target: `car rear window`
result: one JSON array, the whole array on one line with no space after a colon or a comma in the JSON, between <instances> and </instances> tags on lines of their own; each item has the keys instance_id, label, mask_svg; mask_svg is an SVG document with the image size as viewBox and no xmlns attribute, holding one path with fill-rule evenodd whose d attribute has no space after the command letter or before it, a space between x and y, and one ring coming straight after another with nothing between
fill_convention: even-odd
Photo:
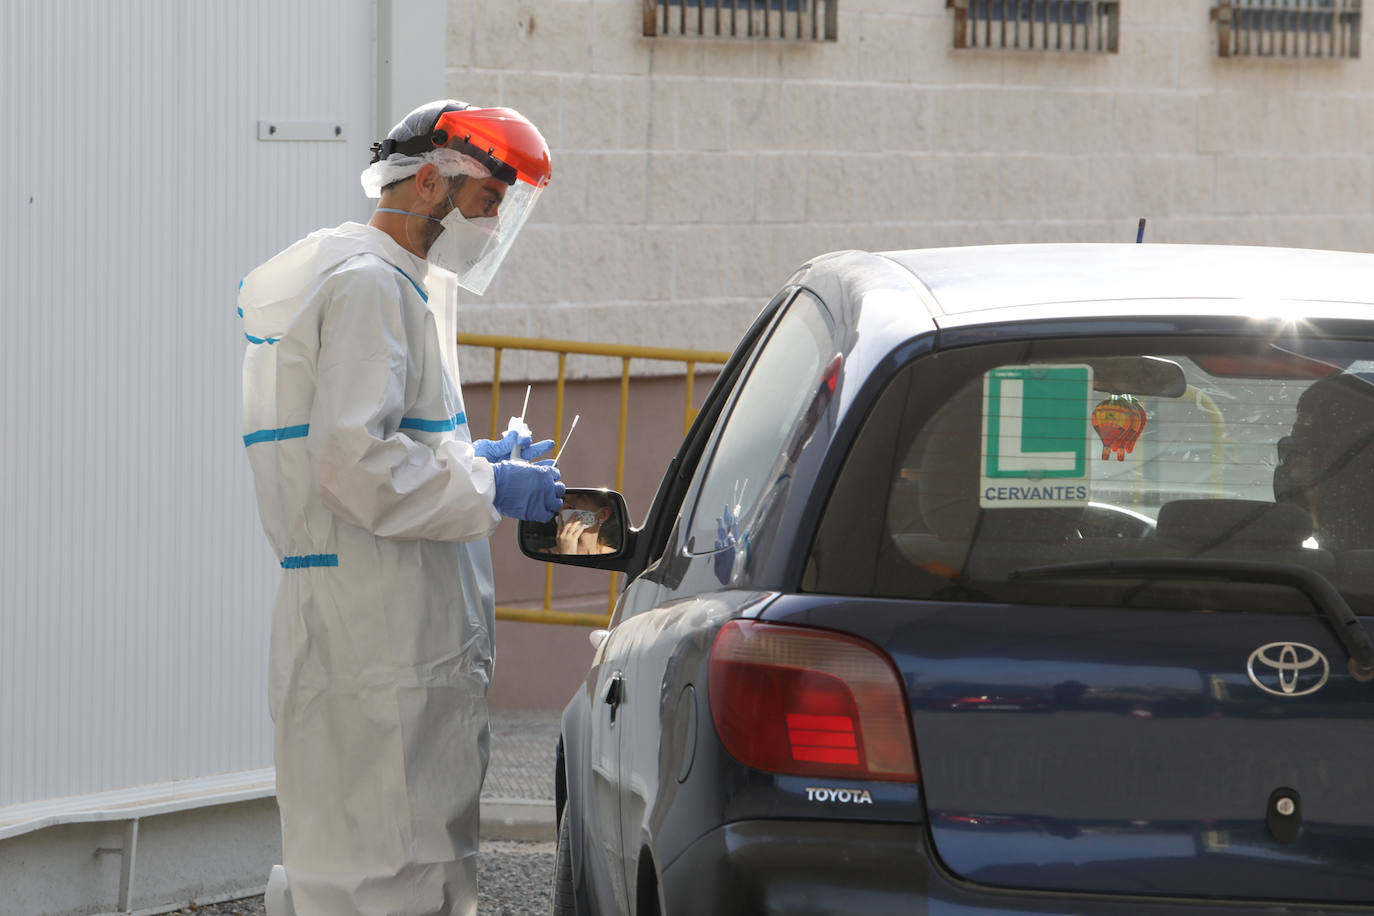
<instances>
[{"instance_id":1,"label":"car rear window","mask_svg":"<svg viewBox=\"0 0 1374 916\"><path fill-rule=\"evenodd\" d=\"M1374 586L1374 383L1374 344L1365 341L1141 340L1101 339L982 345L921 357L899 371L879 395L840 471L808 559L803 588L814 592L938 600L1161 607L1200 610L1310 611L1311 605L1292 587L1218 575L1132 575L1092 565L1124 560L1243 561L1293 565L1317 571L1337 585L1357 611L1369 610Z\"/></svg>"}]
</instances>

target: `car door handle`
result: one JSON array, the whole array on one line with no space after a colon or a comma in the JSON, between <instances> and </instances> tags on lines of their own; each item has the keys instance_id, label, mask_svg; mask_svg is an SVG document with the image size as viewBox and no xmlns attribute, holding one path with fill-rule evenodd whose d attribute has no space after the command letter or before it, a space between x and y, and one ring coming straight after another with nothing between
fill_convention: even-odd
<instances>
[{"instance_id":1,"label":"car door handle","mask_svg":"<svg viewBox=\"0 0 1374 916\"><path fill-rule=\"evenodd\" d=\"M613 708L618 707L623 700L624 688L624 678L620 672L616 672L607 681L603 690L603 702Z\"/></svg>"},{"instance_id":2,"label":"car door handle","mask_svg":"<svg viewBox=\"0 0 1374 916\"><path fill-rule=\"evenodd\" d=\"M615 672L607 681L603 693L603 702L610 706L610 725L614 726L616 721L618 708L624 699L624 676L619 672Z\"/></svg>"}]
</instances>

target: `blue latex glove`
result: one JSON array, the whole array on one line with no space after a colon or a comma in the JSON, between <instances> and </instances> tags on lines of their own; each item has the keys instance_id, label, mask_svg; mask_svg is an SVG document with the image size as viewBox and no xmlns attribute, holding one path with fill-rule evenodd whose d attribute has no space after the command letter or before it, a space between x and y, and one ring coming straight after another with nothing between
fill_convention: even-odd
<instances>
[{"instance_id":1,"label":"blue latex glove","mask_svg":"<svg viewBox=\"0 0 1374 916\"><path fill-rule=\"evenodd\" d=\"M716 519L717 535L713 548L717 550L735 546L739 539L738 526L738 521L730 507L726 505L721 516Z\"/></svg>"},{"instance_id":2,"label":"blue latex glove","mask_svg":"<svg viewBox=\"0 0 1374 916\"><path fill-rule=\"evenodd\" d=\"M493 464L510 460L512 448L517 445L521 448L520 460L532 461L551 451L554 445L553 440L548 439L535 443L527 436L519 436L515 430L509 430L498 440L477 439L472 444L476 455Z\"/></svg>"},{"instance_id":3,"label":"blue latex glove","mask_svg":"<svg viewBox=\"0 0 1374 916\"><path fill-rule=\"evenodd\" d=\"M736 559L735 550L726 550L726 548L736 548L739 542L738 519L730 507L726 505L721 516L716 519L717 533L714 548L717 552L713 560L713 567L717 577L723 584L727 584Z\"/></svg>"},{"instance_id":4,"label":"blue latex glove","mask_svg":"<svg viewBox=\"0 0 1374 916\"><path fill-rule=\"evenodd\" d=\"M562 507L562 500L567 487L561 482L561 472L549 461L531 464L522 460L497 461L492 465L495 481L495 507L501 515L522 520L545 522L552 518Z\"/></svg>"}]
</instances>

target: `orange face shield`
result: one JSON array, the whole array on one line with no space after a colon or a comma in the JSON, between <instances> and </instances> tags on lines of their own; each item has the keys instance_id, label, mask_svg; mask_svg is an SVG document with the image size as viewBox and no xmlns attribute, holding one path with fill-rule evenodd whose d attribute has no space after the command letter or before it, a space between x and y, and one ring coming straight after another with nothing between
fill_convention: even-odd
<instances>
[{"instance_id":1,"label":"orange face shield","mask_svg":"<svg viewBox=\"0 0 1374 916\"><path fill-rule=\"evenodd\" d=\"M430 258L455 273L460 286L480 295L485 292L551 177L551 162L548 147L539 131L519 113L507 108L448 110L438 117L430 136L418 139L430 144L428 148L453 150L471 158L509 186L492 221L470 221L455 228L451 258ZM434 245L442 250L445 240L442 234Z\"/></svg>"},{"instance_id":2,"label":"orange face shield","mask_svg":"<svg viewBox=\"0 0 1374 916\"><path fill-rule=\"evenodd\" d=\"M538 189L547 183L551 175L551 160L547 145L539 131L519 113L507 108L450 110L441 114L428 141L431 148L446 147L464 153L491 171L492 175L510 186L518 179Z\"/></svg>"}]
</instances>

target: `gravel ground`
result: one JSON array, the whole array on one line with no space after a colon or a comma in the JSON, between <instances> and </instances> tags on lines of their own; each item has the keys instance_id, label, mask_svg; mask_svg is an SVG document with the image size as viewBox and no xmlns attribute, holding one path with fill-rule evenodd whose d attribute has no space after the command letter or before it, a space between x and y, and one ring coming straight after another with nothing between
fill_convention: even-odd
<instances>
[{"instance_id":1,"label":"gravel ground","mask_svg":"<svg viewBox=\"0 0 1374 916\"><path fill-rule=\"evenodd\" d=\"M528 843L489 841L482 843L478 866L479 895L478 913L487 916L525 916L548 913L555 852L554 843ZM170 916L266 916L263 898L259 896L216 904L178 910Z\"/></svg>"},{"instance_id":2,"label":"gravel ground","mask_svg":"<svg viewBox=\"0 0 1374 916\"><path fill-rule=\"evenodd\" d=\"M265 909L263 897L259 896L204 906L193 906L175 911L170 916L223 916L265 916Z\"/></svg>"},{"instance_id":3,"label":"gravel ground","mask_svg":"<svg viewBox=\"0 0 1374 916\"><path fill-rule=\"evenodd\" d=\"M524 916L528 914L548 914L556 849L554 843L525 843L490 841L482 844L478 867L479 887L479 913L494 916Z\"/></svg>"},{"instance_id":4,"label":"gravel ground","mask_svg":"<svg viewBox=\"0 0 1374 916\"><path fill-rule=\"evenodd\" d=\"M265 916L265 909L263 897L259 896L198 907L191 907L175 911L170 916L222 916Z\"/></svg>"}]
</instances>

